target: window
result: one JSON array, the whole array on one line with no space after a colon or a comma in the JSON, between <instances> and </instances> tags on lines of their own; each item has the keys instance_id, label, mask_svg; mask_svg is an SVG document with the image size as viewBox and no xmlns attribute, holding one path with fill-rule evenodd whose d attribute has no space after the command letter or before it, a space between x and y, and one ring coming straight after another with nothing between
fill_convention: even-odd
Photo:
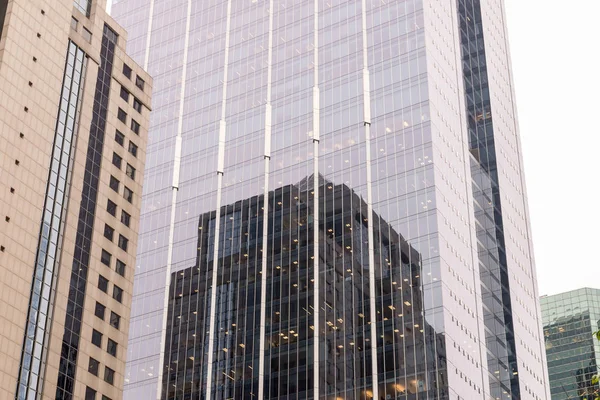
<instances>
[{"instance_id":1,"label":"window","mask_svg":"<svg viewBox=\"0 0 600 400\"><path fill-rule=\"evenodd\" d=\"M144 90L145 81L141 78L138 76L136 76L136 79L135 84L139 89Z\"/></svg>"},{"instance_id":2,"label":"window","mask_svg":"<svg viewBox=\"0 0 600 400\"><path fill-rule=\"evenodd\" d=\"M96 302L95 309L95 316L101 319L102 320L104 320L105 311L106 307L100 303L98 302Z\"/></svg>"},{"instance_id":3,"label":"window","mask_svg":"<svg viewBox=\"0 0 600 400\"><path fill-rule=\"evenodd\" d=\"M107 209L108 213L112 215L112 216L116 216L117 206L116 204L109 199L107 201Z\"/></svg>"},{"instance_id":4,"label":"window","mask_svg":"<svg viewBox=\"0 0 600 400\"><path fill-rule=\"evenodd\" d=\"M110 266L110 264L112 255L108 252L106 250L102 249L101 258L101 262L107 266L111 267Z\"/></svg>"},{"instance_id":5,"label":"window","mask_svg":"<svg viewBox=\"0 0 600 400\"><path fill-rule=\"evenodd\" d=\"M119 191L119 189L120 181L113 176L111 176L109 185L111 189L118 193Z\"/></svg>"},{"instance_id":6,"label":"window","mask_svg":"<svg viewBox=\"0 0 600 400\"><path fill-rule=\"evenodd\" d=\"M111 311L110 320L109 322L112 327L116 329L119 329L120 323L120 316L117 314Z\"/></svg>"},{"instance_id":7,"label":"window","mask_svg":"<svg viewBox=\"0 0 600 400\"><path fill-rule=\"evenodd\" d=\"M114 232L114 228L110 227L109 225L105 224L104 231L104 237L111 241L113 240Z\"/></svg>"},{"instance_id":8,"label":"window","mask_svg":"<svg viewBox=\"0 0 600 400\"><path fill-rule=\"evenodd\" d=\"M102 344L102 334L94 329L92 333L92 343L98 347L102 347L101 342Z\"/></svg>"},{"instance_id":9,"label":"window","mask_svg":"<svg viewBox=\"0 0 600 400\"><path fill-rule=\"evenodd\" d=\"M114 299L120 303L122 302L123 290L119 287L115 285L113 287L113 299Z\"/></svg>"},{"instance_id":10,"label":"window","mask_svg":"<svg viewBox=\"0 0 600 400\"><path fill-rule=\"evenodd\" d=\"M129 140L129 145L128 149L131 154L136 157L137 157L138 146L132 142L130 141Z\"/></svg>"},{"instance_id":11,"label":"window","mask_svg":"<svg viewBox=\"0 0 600 400\"><path fill-rule=\"evenodd\" d=\"M128 187L124 187L124 191L123 196L128 202L132 203L133 193Z\"/></svg>"},{"instance_id":12,"label":"window","mask_svg":"<svg viewBox=\"0 0 600 400\"><path fill-rule=\"evenodd\" d=\"M123 236L124 235L119 235L118 244L118 245L122 250L127 251L128 245L128 239Z\"/></svg>"},{"instance_id":13,"label":"window","mask_svg":"<svg viewBox=\"0 0 600 400\"><path fill-rule=\"evenodd\" d=\"M98 288L102 291L106 293L107 293L108 287L109 282L108 279L101 275L99 275L98 282Z\"/></svg>"},{"instance_id":14,"label":"window","mask_svg":"<svg viewBox=\"0 0 600 400\"><path fill-rule=\"evenodd\" d=\"M78 20L76 18L72 17L71 22L71 28L76 31L77 31L78 25Z\"/></svg>"},{"instance_id":15,"label":"window","mask_svg":"<svg viewBox=\"0 0 600 400\"><path fill-rule=\"evenodd\" d=\"M114 380L114 375L115 371L105 366L104 371L104 378L105 382L110 383L108 384L113 384Z\"/></svg>"},{"instance_id":16,"label":"window","mask_svg":"<svg viewBox=\"0 0 600 400\"><path fill-rule=\"evenodd\" d=\"M95 376L98 376L99 368L99 362L96 360L90 357L89 360L88 372L89 372Z\"/></svg>"},{"instance_id":17,"label":"window","mask_svg":"<svg viewBox=\"0 0 600 400\"><path fill-rule=\"evenodd\" d=\"M104 395L102 395L102 400L112 400L112 399Z\"/></svg>"},{"instance_id":18,"label":"window","mask_svg":"<svg viewBox=\"0 0 600 400\"><path fill-rule=\"evenodd\" d=\"M127 64L123 64L123 69L122 71L124 76L128 78L129 79L131 79L132 70Z\"/></svg>"},{"instance_id":19,"label":"window","mask_svg":"<svg viewBox=\"0 0 600 400\"><path fill-rule=\"evenodd\" d=\"M120 108L118 108L118 112L117 116L118 118L121 122L126 123L126 121L127 115L125 111Z\"/></svg>"},{"instance_id":20,"label":"window","mask_svg":"<svg viewBox=\"0 0 600 400\"><path fill-rule=\"evenodd\" d=\"M84 27L82 31L82 36L85 41L91 44L92 34L89 30Z\"/></svg>"},{"instance_id":21,"label":"window","mask_svg":"<svg viewBox=\"0 0 600 400\"><path fill-rule=\"evenodd\" d=\"M118 130L116 130L115 135L115 140L119 145L124 146L124 139L125 137L123 133Z\"/></svg>"},{"instance_id":22,"label":"window","mask_svg":"<svg viewBox=\"0 0 600 400\"><path fill-rule=\"evenodd\" d=\"M111 355L116 357L117 351L117 346L118 346L117 342L116 342L109 338L108 340L107 347L107 352Z\"/></svg>"},{"instance_id":23,"label":"window","mask_svg":"<svg viewBox=\"0 0 600 400\"><path fill-rule=\"evenodd\" d=\"M126 167L126 174L130 179L135 180L135 175L136 171L134 167L129 164L127 164Z\"/></svg>"},{"instance_id":24,"label":"window","mask_svg":"<svg viewBox=\"0 0 600 400\"><path fill-rule=\"evenodd\" d=\"M124 277L125 273L126 264L122 262L123 261L117 259L116 263L116 267L115 269L118 274Z\"/></svg>"},{"instance_id":25,"label":"window","mask_svg":"<svg viewBox=\"0 0 600 400\"><path fill-rule=\"evenodd\" d=\"M138 113L142 113L142 104L138 99L134 97L133 103L133 107Z\"/></svg>"},{"instance_id":26,"label":"window","mask_svg":"<svg viewBox=\"0 0 600 400\"><path fill-rule=\"evenodd\" d=\"M130 221L131 217L130 214L129 214L123 210L122 209L121 217L121 221L125 226L129 227L130 225Z\"/></svg>"},{"instance_id":27,"label":"window","mask_svg":"<svg viewBox=\"0 0 600 400\"><path fill-rule=\"evenodd\" d=\"M131 130L135 133L139 135L140 127L139 123L133 119L131 121Z\"/></svg>"},{"instance_id":28,"label":"window","mask_svg":"<svg viewBox=\"0 0 600 400\"><path fill-rule=\"evenodd\" d=\"M128 102L129 97L129 93L125 88L121 86L120 93L120 97L126 102Z\"/></svg>"},{"instance_id":29,"label":"window","mask_svg":"<svg viewBox=\"0 0 600 400\"><path fill-rule=\"evenodd\" d=\"M86 387L85 398L85 400L96 400L96 394L97 392L93 389L89 387Z\"/></svg>"},{"instance_id":30,"label":"window","mask_svg":"<svg viewBox=\"0 0 600 400\"><path fill-rule=\"evenodd\" d=\"M120 169L122 164L122 157L117 154L118 153L113 152L112 162L116 167Z\"/></svg>"}]
</instances>

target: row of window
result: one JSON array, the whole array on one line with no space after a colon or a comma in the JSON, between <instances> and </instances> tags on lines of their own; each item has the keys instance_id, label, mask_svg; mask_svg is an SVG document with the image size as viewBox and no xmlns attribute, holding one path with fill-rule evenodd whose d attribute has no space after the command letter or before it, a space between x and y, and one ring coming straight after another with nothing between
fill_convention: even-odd
<instances>
[{"instance_id":1,"label":"row of window","mask_svg":"<svg viewBox=\"0 0 600 400\"><path fill-rule=\"evenodd\" d=\"M97 301L96 300L95 312L95 316L99 318L103 321L104 321L106 312L106 306L101 303ZM120 322L121 318L118 314L111 310L110 314L110 318L109 322L112 327L118 330L120 326Z\"/></svg>"},{"instance_id":2,"label":"row of window","mask_svg":"<svg viewBox=\"0 0 600 400\"><path fill-rule=\"evenodd\" d=\"M128 103L129 99L130 93L125 87L121 86L120 95L120 96L124 101ZM131 96L133 97L133 107L137 112L141 114L142 112L142 104L135 96Z\"/></svg>"},{"instance_id":3,"label":"row of window","mask_svg":"<svg viewBox=\"0 0 600 400\"><path fill-rule=\"evenodd\" d=\"M132 76L132 70L128 65L124 63L123 66L123 75L127 78L131 80ZM140 76L136 75L135 82L136 87L143 91L145 86L145 82Z\"/></svg>"},{"instance_id":4,"label":"row of window","mask_svg":"<svg viewBox=\"0 0 600 400\"><path fill-rule=\"evenodd\" d=\"M112 190L118 193L119 193L120 185L120 181L113 176L111 174L109 185ZM133 199L133 192L129 187L125 186L124 185L123 196L128 202L132 203Z\"/></svg>"},{"instance_id":5,"label":"row of window","mask_svg":"<svg viewBox=\"0 0 600 400\"><path fill-rule=\"evenodd\" d=\"M106 352L112 356L117 357L117 351L118 343L110 338L108 338L107 341ZM93 329L91 342L96 346L102 349L103 334L97 330ZM113 382L108 382L111 383Z\"/></svg>"},{"instance_id":6,"label":"row of window","mask_svg":"<svg viewBox=\"0 0 600 400\"><path fill-rule=\"evenodd\" d=\"M112 254L103 249L102 248L101 257L101 261L102 263L110 268L111 266ZM118 258L116 261L115 270L119 275L124 276L125 276L125 272L126 264L120 260Z\"/></svg>"},{"instance_id":7,"label":"row of window","mask_svg":"<svg viewBox=\"0 0 600 400\"><path fill-rule=\"evenodd\" d=\"M97 391L89 387L86 387L85 400L94 400L98 399L96 397ZM104 395L102 395L101 400L111 400L110 398Z\"/></svg>"},{"instance_id":8,"label":"row of window","mask_svg":"<svg viewBox=\"0 0 600 400\"><path fill-rule=\"evenodd\" d=\"M116 130L115 136L115 140L120 146L124 147L125 137L123 133L118 130ZM138 146L130 140L128 144L128 149L129 153L133 155L135 157L137 157Z\"/></svg>"},{"instance_id":9,"label":"row of window","mask_svg":"<svg viewBox=\"0 0 600 400\"><path fill-rule=\"evenodd\" d=\"M109 199L107 201L107 212L116 218L117 212L117 207L116 203L115 203ZM128 227L130 226L131 219L131 215L124 210L121 210L121 217L120 219L123 224Z\"/></svg>"},{"instance_id":10,"label":"row of window","mask_svg":"<svg viewBox=\"0 0 600 400\"><path fill-rule=\"evenodd\" d=\"M103 275L99 275L98 284L98 288L103 292L108 294L109 280L105 277ZM122 303L123 289L122 289L118 286L115 284L113 284L113 291L112 295L113 299L114 299L120 303Z\"/></svg>"},{"instance_id":11,"label":"row of window","mask_svg":"<svg viewBox=\"0 0 600 400\"><path fill-rule=\"evenodd\" d=\"M104 237L106 238L112 242L113 241L114 233L115 229L109 225L105 223L104 232ZM118 241L117 243L119 248L120 248L125 251L127 251L128 247L128 239L124 236L121 234L119 234Z\"/></svg>"},{"instance_id":12,"label":"row of window","mask_svg":"<svg viewBox=\"0 0 600 400\"><path fill-rule=\"evenodd\" d=\"M127 114L123 109L119 108L118 107L117 117L119 120L125 124L127 123ZM138 135L139 135L140 129L140 125L136 120L132 118L131 120L130 127L133 132Z\"/></svg>"},{"instance_id":13,"label":"row of window","mask_svg":"<svg viewBox=\"0 0 600 400\"><path fill-rule=\"evenodd\" d=\"M118 169L122 169L121 168L123 161L122 157L115 152L113 152L112 164L113 163ZM135 175L136 171L134 167L128 163L126 165L126 174L130 179L135 180Z\"/></svg>"}]
</instances>

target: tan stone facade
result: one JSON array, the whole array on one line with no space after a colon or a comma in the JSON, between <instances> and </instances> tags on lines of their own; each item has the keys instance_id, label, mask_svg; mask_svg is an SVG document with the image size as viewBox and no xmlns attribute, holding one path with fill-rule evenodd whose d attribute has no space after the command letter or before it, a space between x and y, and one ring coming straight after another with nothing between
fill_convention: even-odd
<instances>
[{"instance_id":1,"label":"tan stone facade","mask_svg":"<svg viewBox=\"0 0 600 400\"><path fill-rule=\"evenodd\" d=\"M105 0L94 0L86 10L87 0L0 0L0 80L0 398L84 399L95 391L95 399L121 399L125 364L149 116L152 80L125 52L126 32L105 13ZM62 157L54 161L59 136L66 126L74 126L72 139L62 139ZM46 215L53 229L47 235L56 248L42 240ZM63 84L79 79L78 64L81 69L80 85L72 82L69 96ZM64 114L65 124L61 124L60 106L71 106ZM28 320L35 321L35 330L27 334ZM91 224L81 223L85 211ZM35 272L41 273L37 290ZM53 164L62 172L53 175ZM75 59L75 66L70 65L69 57ZM31 337L32 349L25 344ZM83 306L83 312L77 310L78 303Z\"/></svg>"}]
</instances>

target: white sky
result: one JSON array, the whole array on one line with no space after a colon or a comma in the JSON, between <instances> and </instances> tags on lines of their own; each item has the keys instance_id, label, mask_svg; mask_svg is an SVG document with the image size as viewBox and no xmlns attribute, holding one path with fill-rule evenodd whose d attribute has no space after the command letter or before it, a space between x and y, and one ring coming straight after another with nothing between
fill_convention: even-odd
<instances>
[{"instance_id":1,"label":"white sky","mask_svg":"<svg viewBox=\"0 0 600 400\"><path fill-rule=\"evenodd\" d=\"M600 112L600 2L596 0L505 0L522 140L540 295L557 293L585 286L600 288L600 258L596 250L600 250L600 178L599 174L600 144Z\"/></svg>"}]
</instances>

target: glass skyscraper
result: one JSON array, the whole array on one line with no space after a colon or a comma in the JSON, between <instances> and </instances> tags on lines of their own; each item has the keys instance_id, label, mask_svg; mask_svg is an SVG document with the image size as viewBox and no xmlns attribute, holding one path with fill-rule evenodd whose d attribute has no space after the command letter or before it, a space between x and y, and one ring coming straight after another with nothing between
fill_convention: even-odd
<instances>
[{"instance_id":1,"label":"glass skyscraper","mask_svg":"<svg viewBox=\"0 0 600 400\"><path fill-rule=\"evenodd\" d=\"M600 386L596 383L592 383L592 377L598 374L598 366L600 359L600 343L594 336L594 332L600 330L600 289L583 288L555 295L541 297L544 333L549 374L549 383L553 400L574 399L594 399L600 390Z\"/></svg>"},{"instance_id":2,"label":"glass skyscraper","mask_svg":"<svg viewBox=\"0 0 600 400\"><path fill-rule=\"evenodd\" d=\"M155 78L126 375L125 399L548 399L549 395L535 270L502 0L321 0L114 0L113 15L129 32L129 51Z\"/></svg>"}]
</instances>

